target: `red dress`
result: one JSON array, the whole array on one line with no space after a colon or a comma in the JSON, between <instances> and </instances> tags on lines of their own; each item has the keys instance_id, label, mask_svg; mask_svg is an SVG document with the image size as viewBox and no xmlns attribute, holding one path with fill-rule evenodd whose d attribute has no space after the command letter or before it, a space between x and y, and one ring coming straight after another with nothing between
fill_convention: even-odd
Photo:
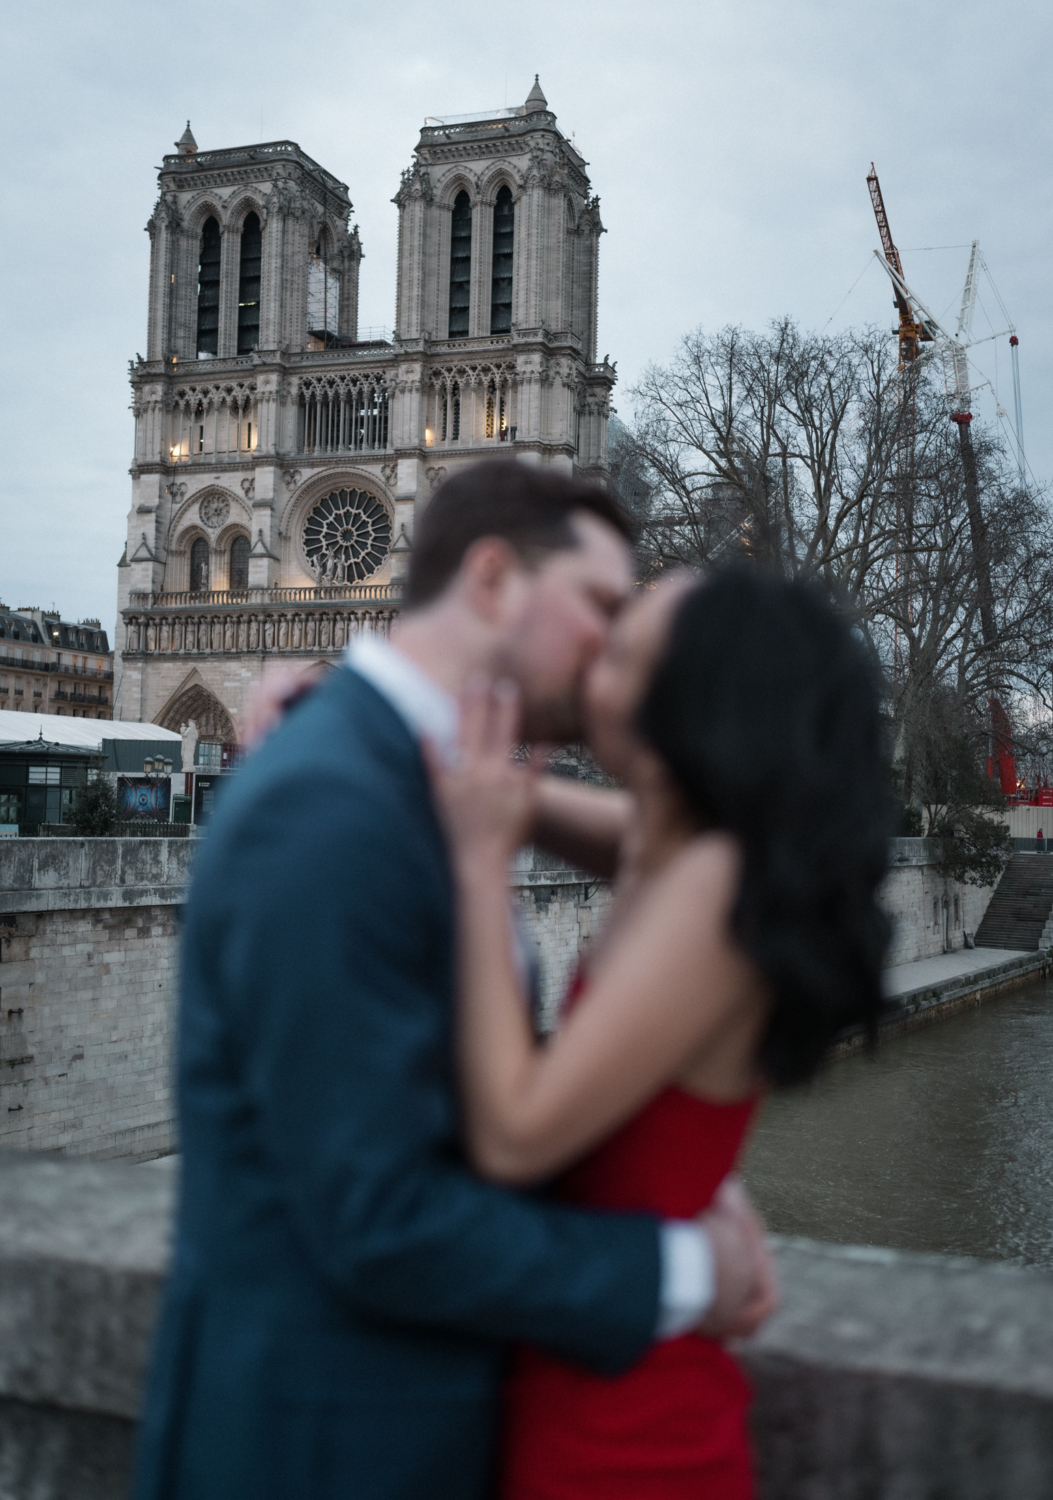
<instances>
[{"instance_id":1,"label":"red dress","mask_svg":"<svg viewBox=\"0 0 1053 1500\"><path fill-rule=\"evenodd\" d=\"M631 1371L615 1378L596 1375L527 1346L518 1352L507 1386L500 1500L751 1500L753 1489L746 1420L750 1390L738 1365L717 1341L690 1334L654 1344ZM672 1086L561 1179L559 1197L592 1208L651 1211L667 1218L689 1218L706 1208L735 1161L757 1099L728 1105L712 1104Z\"/></svg>"}]
</instances>

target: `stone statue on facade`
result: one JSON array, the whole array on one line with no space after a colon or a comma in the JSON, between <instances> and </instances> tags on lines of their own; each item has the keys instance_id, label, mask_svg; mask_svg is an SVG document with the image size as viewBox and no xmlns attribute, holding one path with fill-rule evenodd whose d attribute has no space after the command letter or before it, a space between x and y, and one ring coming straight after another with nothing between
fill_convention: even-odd
<instances>
[{"instance_id":1,"label":"stone statue on facade","mask_svg":"<svg viewBox=\"0 0 1053 1500\"><path fill-rule=\"evenodd\" d=\"M196 748L199 738L199 733L195 719L190 719L189 722L180 724L179 731L181 739L181 748L182 762L184 770L192 770L195 764Z\"/></svg>"}]
</instances>

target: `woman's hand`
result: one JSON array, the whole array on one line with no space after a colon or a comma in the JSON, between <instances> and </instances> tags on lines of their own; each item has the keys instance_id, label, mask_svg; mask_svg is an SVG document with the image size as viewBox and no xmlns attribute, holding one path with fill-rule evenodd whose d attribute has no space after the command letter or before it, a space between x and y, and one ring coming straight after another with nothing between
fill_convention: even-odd
<instances>
[{"instance_id":1,"label":"woman's hand","mask_svg":"<svg viewBox=\"0 0 1053 1500\"><path fill-rule=\"evenodd\" d=\"M518 847L528 839L535 819L537 782L540 767L533 759L525 765L511 759L521 714L517 685L507 679L495 681L480 675L470 681L461 696L459 742L456 760L452 765L433 742L426 743L425 754L436 802L451 845L455 864L464 871L505 864Z\"/></svg>"}]
</instances>

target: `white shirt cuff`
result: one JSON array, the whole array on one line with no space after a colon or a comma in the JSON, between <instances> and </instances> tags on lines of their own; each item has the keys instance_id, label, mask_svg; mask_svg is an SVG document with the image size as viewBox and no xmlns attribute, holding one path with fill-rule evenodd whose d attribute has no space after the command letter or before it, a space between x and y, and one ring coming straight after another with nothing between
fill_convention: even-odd
<instances>
[{"instance_id":1,"label":"white shirt cuff","mask_svg":"<svg viewBox=\"0 0 1053 1500\"><path fill-rule=\"evenodd\" d=\"M712 1247L707 1232L695 1222L684 1220L666 1220L660 1226L661 1283L658 1320L655 1335L657 1341L675 1338L695 1327L712 1305L715 1295L715 1269Z\"/></svg>"}]
</instances>

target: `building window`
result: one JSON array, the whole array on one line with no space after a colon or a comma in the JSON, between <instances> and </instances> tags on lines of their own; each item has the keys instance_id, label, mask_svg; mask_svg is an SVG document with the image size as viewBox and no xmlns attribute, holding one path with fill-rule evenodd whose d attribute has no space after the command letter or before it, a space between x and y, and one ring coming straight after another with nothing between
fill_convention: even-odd
<instances>
[{"instance_id":1,"label":"building window","mask_svg":"<svg viewBox=\"0 0 1053 1500\"><path fill-rule=\"evenodd\" d=\"M206 539L199 537L192 544L190 555L190 592L207 592L209 588L209 545Z\"/></svg>"},{"instance_id":2,"label":"building window","mask_svg":"<svg viewBox=\"0 0 1053 1500\"><path fill-rule=\"evenodd\" d=\"M197 356L215 356L218 352L220 271L221 246L219 224L211 215L205 222L202 231L199 270L197 334Z\"/></svg>"},{"instance_id":3,"label":"building window","mask_svg":"<svg viewBox=\"0 0 1053 1500\"><path fill-rule=\"evenodd\" d=\"M249 587L249 558L250 546L248 538L244 536L236 536L230 547L229 587L233 590L243 590Z\"/></svg>"},{"instance_id":4,"label":"building window","mask_svg":"<svg viewBox=\"0 0 1053 1500\"><path fill-rule=\"evenodd\" d=\"M237 351L239 355L253 352L259 345L262 233L259 217L253 211L245 219L241 235L240 254Z\"/></svg>"},{"instance_id":5,"label":"building window","mask_svg":"<svg viewBox=\"0 0 1053 1500\"><path fill-rule=\"evenodd\" d=\"M459 384L454 382L442 398L441 415L441 441L446 442L458 442L460 437L460 423L461 405Z\"/></svg>"},{"instance_id":6,"label":"building window","mask_svg":"<svg viewBox=\"0 0 1053 1500\"><path fill-rule=\"evenodd\" d=\"M514 223L514 207L510 188L506 185L499 190L494 209L490 332L494 334L511 332Z\"/></svg>"},{"instance_id":7,"label":"building window","mask_svg":"<svg viewBox=\"0 0 1053 1500\"><path fill-rule=\"evenodd\" d=\"M449 321L448 336L452 338L466 336L469 330L469 319L472 219L470 200L466 191L461 191L455 199L451 221L451 243Z\"/></svg>"},{"instance_id":8,"label":"building window","mask_svg":"<svg viewBox=\"0 0 1053 1500\"><path fill-rule=\"evenodd\" d=\"M496 437L504 442L507 437L507 418L504 388L499 391L495 381L491 379L487 388L485 428L485 435L489 440Z\"/></svg>"},{"instance_id":9,"label":"building window","mask_svg":"<svg viewBox=\"0 0 1053 1500\"><path fill-rule=\"evenodd\" d=\"M323 231L311 252L308 267L308 302L307 315L309 348L320 349L329 347L336 342L339 319L340 279L338 272L329 266L329 235Z\"/></svg>"}]
</instances>

